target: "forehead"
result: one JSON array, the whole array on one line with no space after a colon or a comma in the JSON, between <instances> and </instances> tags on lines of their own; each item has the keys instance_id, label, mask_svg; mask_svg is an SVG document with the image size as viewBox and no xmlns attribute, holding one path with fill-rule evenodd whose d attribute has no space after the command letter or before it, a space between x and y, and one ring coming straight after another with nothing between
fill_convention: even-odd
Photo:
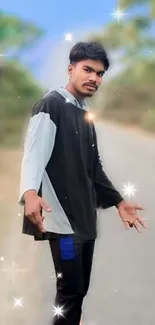
<instances>
[{"instance_id":1,"label":"forehead","mask_svg":"<svg viewBox=\"0 0 155 325\"><path fill-rule=\"evenodd\" d=\"M102 71L104 70L104 66L102 62L100 61L88 59L86 60L84 60L77 63L78 66L81 67L86 67L84 66L92 68L94 71Z\"/></svg>"}]
</instances>

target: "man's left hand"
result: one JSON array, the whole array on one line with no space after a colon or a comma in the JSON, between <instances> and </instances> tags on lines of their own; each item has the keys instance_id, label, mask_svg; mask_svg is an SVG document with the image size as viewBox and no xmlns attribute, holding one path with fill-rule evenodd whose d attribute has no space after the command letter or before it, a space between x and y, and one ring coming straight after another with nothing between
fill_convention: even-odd
<instances>
[{"instance_id":1,"label":"man's left hand","mask_svg":"<svg viewBox=\"0 0 155 325\"><path fill-rule=\"evenodd\" d=\"M137 204L130 202L128 202L124 200L122 200L117 206L118 212L121 219L124 224L125 228L129 229L131 227L135 227L138 232L141 232L139 228L139 224L140 225L144 228L146 228L146 225L142 218L138 215L137 210L143 210L145 209L141 206Z\"/></svg>"}]
</instances>

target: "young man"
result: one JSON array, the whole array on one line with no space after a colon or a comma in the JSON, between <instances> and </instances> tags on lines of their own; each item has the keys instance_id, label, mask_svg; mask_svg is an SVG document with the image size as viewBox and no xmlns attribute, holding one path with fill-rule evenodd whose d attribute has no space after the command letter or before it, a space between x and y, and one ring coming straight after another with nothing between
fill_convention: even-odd
<instances>
[{"instance_id":1,"label":"young man","mask_svg":"<svg viewBox=\"0 0 155 325\"><path fill-rule=\"evenodd\" d=\"M144 209L137 205L124 201L122 197L112 184L103 170L99 155L95 129L84 100L87 97L92 97L100 86L103 76L109 67L109 61L106 53L102 46L94 42L79 42L70 50L70 63L68 67L69 81L65 88L50 92L34 106L27 131L21 170L20 193L19 202L24 205L23 233L33 235L35 240L49 240L52 255L57 279L57 289L55 301L56 314L53 319L53 325L79 325L81 317L83 300L87 293L89 286L95 240L97 236L96 226L97 216L96 211L97 207L108 208L115 205L126 229L133 225L139 231L139 223L144 227L146 226L136 211Z\"/></svg>"}]
</instances>

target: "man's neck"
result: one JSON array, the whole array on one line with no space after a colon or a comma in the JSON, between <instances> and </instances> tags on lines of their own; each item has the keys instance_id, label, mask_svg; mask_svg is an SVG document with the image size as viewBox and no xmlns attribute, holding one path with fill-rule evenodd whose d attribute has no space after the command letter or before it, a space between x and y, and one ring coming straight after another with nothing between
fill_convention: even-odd
<instances>
[{"instance_id":1,"label":"man's neck","mask_svg":"<svg viewBox=\"0 0 155 325\"><path fill-rule=\"evenodd\" d=\"M68 83L65 87L65 89L69 91L77 100L77 101L82 102L80 101L84 101L85 98L82 96L77 92L76 91L72 86L72 85Z\"/></svg>"}]
</instances>

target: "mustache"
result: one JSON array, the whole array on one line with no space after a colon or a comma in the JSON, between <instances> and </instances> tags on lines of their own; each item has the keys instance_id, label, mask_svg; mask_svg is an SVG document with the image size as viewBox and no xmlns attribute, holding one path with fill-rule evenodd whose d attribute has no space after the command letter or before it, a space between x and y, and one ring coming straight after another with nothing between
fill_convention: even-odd
<instances>
[{"instance_id":1,"label":"mustache","mask_svg":"<svg viewBox=\"0 0 155 325\"><path fill-rule=\"evenodd\" d=\"M98 88L96 84L88 83L87 83L83 85L90 86L91 86L95 88L96 90Z\"/></svg>"}]
</instances>

